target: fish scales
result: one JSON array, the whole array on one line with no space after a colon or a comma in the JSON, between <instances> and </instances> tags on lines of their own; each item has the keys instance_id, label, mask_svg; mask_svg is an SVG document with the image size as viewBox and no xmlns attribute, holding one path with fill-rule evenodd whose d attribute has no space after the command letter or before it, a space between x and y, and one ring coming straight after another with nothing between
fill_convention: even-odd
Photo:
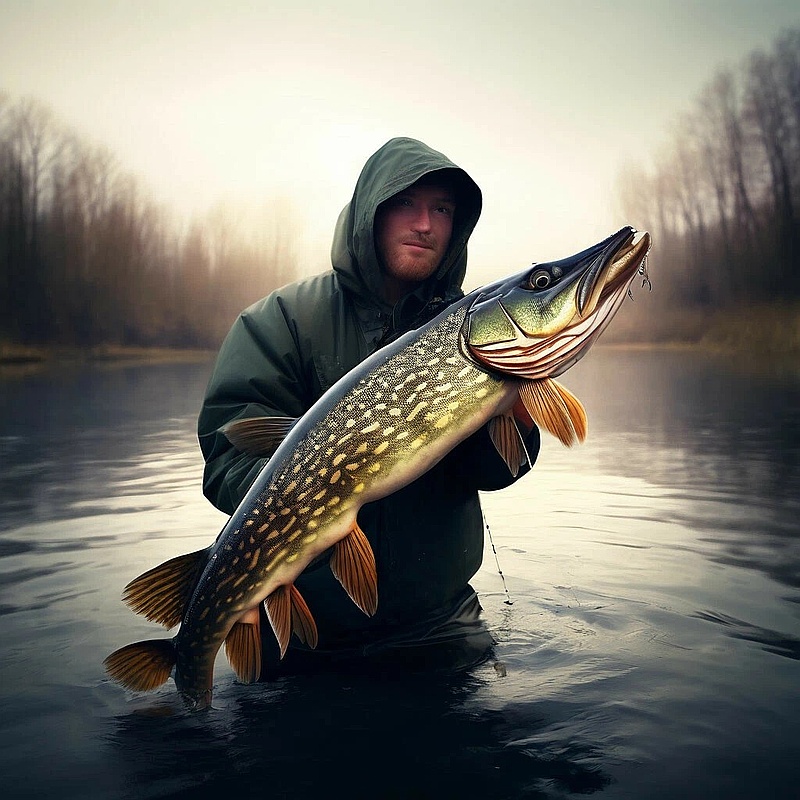
<instances>
[{"instance_id":1,"label":"fish scales","mask_svg":"<svg viewBox=\"0 0 800 800\"><path fill-rule=\"evenodd\" d=\"M265 598L279 584L292 581L302 569L291 566L301 561L303 566L337 542L352 525L359 507L396 490L452 449L452 438L464 439L464 426L476 431L510 392L508 381L499 380L465 358L458 349L458 337L468 309L461 306L423 334L412 346L399 350L359 380L334 403L323 417L306 415L267 464L241 507L233 532L220 538L183 618L178 645L180 682L190 686L205 678L196 673L200 652L217 650L237 616ZM215 621L216 634L209 631L209 620ZM247 562L247 571L237 569L241 561Z\"/></svg>"},{"instance_id":2,"label":"fish scales","mask_svg":"<svg viewBox=\"0 0 800 800\"><path fill-rule=\"evenodd\" d=\"M390 492L395 484L403 484L407 472L419 472L419 465L443 454L437 444L446 439L452 427L468 420L474 427L481 427L474 420L476 409L483 418L508 389L484 370L469 363L453 345L467 310L460 308L426 333L414 346L400 351L358 382L334 404L323 419L302 419L290 438L300 443L286 442L287 455L281 458L282 447L258 478L254 500L238 522L238 529L212 557L224 563L224 555L261 544L258 561L267 571L275 569L280 562L295 555L321 536L326 526L354 508ZM223 589L230 577L218 582Z\"/></svg>"},{"instance_id":3,"label":"fish scales","mask_svg":"<svg viewBox=\"0 0 800 800\"><path fill-rule=\"evenodd\" d=\"M434 320L378 351L341 379L291 428L285 418L236 421L221 429L240 450L262 453L285 435L211 548L176 557L134 579L126 588L125 599L135 611L169 627L181 623L173 640L155 639L124 646L106 658L108 673L131 689L150 690L165 682L174 666L177 689L198 708L210 705L215 656L225 638L231 664L245 682L258 678L260 646L257 605L265 599L271 624L284 652L292 631L313 647L318 639L312 615L293 583L312 560L336 544L330 566L355 603L370 615L377 601L374 557L356 519L359 508L410 483L487 422L490 438L514 476L528 459L517 423L536 424L569 445L586 437L586 414L579 400L553 380L579 360L615 315L650 248L650 236L627 227L594 246L562 261L536 264L522 272L473 291Z\"/></svg>"}]
</instances>

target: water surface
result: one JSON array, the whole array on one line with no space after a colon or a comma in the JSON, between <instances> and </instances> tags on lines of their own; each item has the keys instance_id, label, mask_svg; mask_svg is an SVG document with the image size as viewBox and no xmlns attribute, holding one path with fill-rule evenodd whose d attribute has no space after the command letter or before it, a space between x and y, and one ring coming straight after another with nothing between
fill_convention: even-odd
<instances>
[{"instance_id":1,"label":"water surface","mask_svg":"<svg viewBox=\"0 0 800 800\"><path fill-rule=\"evenodd\" d=\"M166 558L207 545L226 520L200 494L201 461L193 426L211 363L75 367L0 374L0 766L9 798L178 798L237 791L243 797L303 798L345 791L356 798L555 798L592 794L607 798L793 798L800 794L795 767L800 745L800 382L790 374L744 371L724 359L685 352L596 349L562 379L586 404L591 429L586 443L570 450L547 438L534 472L509 489L483 498L507 596L490 546L475 582L497 644L495 660L465 674L328 675L291 677L269 685L242 686L219 657L213 711L190 715L176 697L172 682L149 696L128 692L105 679L101 659L123 643L164 634L120 603L120 590L129 579Z\"/></svg>"}]
</instances>

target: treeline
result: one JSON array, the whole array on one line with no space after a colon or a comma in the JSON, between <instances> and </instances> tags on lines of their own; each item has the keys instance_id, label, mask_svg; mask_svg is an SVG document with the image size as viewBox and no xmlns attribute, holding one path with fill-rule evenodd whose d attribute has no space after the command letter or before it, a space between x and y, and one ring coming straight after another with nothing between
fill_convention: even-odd
<instances>
[{"instance_id":1,"label":"treeline","mask_svg":"<svg viewBox=\"0 0 800 800\"><path fill-rule=\"evenodd\" d=\"M58 121L49 109L29 99L14 101L0 92L0 341L27 344L217 347L239 310L295 275L293 219L287 205L278 203L245 221L240 213L219 206L201 219L180 223L150 197L139 181L123 171L109 150L89 144Z\"/></svg>"},{"instance_id":2,"label":"treeline","mask_svg":"<svg viewBox=\"0 0 800 800\"><path fill-rule=\"evenodd\" d=\"M652 231L654 242L650 265L654 291L638 311L644 313L726 309L754 304L789 304L800 299L800 29L781 33L768 52L756 51L734 68L723 68L704 88L693 107L679 121L667 145L650 167L629 166L620 177L619 193L623 214L639 228Z\"/></svg>"}]
</instances>

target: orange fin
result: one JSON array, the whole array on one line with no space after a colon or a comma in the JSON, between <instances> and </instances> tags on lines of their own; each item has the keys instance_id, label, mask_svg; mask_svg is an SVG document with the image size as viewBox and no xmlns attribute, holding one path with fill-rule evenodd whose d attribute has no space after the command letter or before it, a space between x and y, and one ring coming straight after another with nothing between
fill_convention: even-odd
<instances>
[{"instance_id":1,"label":"orange fin","mask_svg":"<svg viewBox=\"0 0 800 800\"><path fill-rule=\"evenodd\" d=\"M588 431L588 418L584 406L578 398L557 381L553 380L554 387L558 390L568 409L569 414L579 442L583 442L586 438Z\"/></svg>"},{"instance_id":2,"label":"orange fin","mask_svg":"<svg viewBox=\"0 0 800 800\"><path fill-rule=\"evenodd\" d=\"M316 624L303 598L295 586L290 584L280 586L268 596L264 602L267 615L280 647L280 657L284 658L292 632L296 634L300 640L313 648L317 647L318 637Z\"/></svg>"},{"instance_id":3,"label":"orange fin","mask_svg":"<svg viewBox=\"0 0 800 800\"><path fill-rule=\"evenodd\" d=\"M291 600L288 586L282 585L276 589L265 599L264 604L270 624L277 639L280 649L280 658L283 658L287 650L291 633Z\"/></svg>"},{"instance_id":4,"label":"orange fin","mask_svg":"<svg viewBox=\"0 0 800 800\"><path fill-rule=\"evenodd\" d=\"M305 601L300 593L294 585L290 585L290 590L292 602L292 630L299 640L313 649L318 645L318 633L315 621Z\"/></svg>"},{"instance_id":5,"label":"orange fin","mask_svg":"<svg viewBox=\"0 0 800 800\"><path fill-rule=\"evenodd\" d=\"M272 456L297 421L295 417L273 416L266 416L235 420L222 427L221 431L236 448L242 452L263 457L268 457Z\"/></svg>"},{"instance_id":6,"label":"orange fin","mask_svg":"<svg viewBox=\"0 0 800 800\"><path fill-rule=\"evenodd\" d=\"M232 668L241 682L247 684L256 682L260 676L261 670L261 644L259 612L257 608L249 611L233 625L225 640L225 651Z\"/></svg>"},{"instance_id":7,"label":"orange fin","mask_svg":"<svg viewBox=\"0 0 800 800\"><path fill-rule=\"evenodd\" d=\"M189 601L197 581L208 561L209 547L201 550L171 559L148 571L131 581L125 588L123 594L123 601L137 613L145 616L148 620L159 623L170 629L180 623L185 606Z\"/></svg>"},{"instance_id":8,"label":"orange fin","mask_svg":"<svg viewBox=\"0 0 800 800\"><path fill-rule=\"evenodd\" d=\"M374 555L366 536L355 521L351 532L336 544L330 562L331 570L356 605L368 616L373 616L377 609L377 575Z\"/></svg>"},{"instance_id":9,"label":"orange fin","mask_svg":"<svg viewBox=\"0 0 800 800\"><path fill-rule=\"evenodd\" d=\"M106 670L112 679L131 689L139 691L151 691L166 682L176 661L175 651L172 640L148 640L130 644L115 651L104 660Z\"/></svg>"},{"instance_id":10,"label":"orange fin","mask_svg":"<svg viewBox=\"0 0 800 800\"><path fill-rule=\"evenodd\" d=\"M529 461L523 440L513 416L510 413L491 418L488 429L490 437L495 447L506 463L513 477L517 477L520 468Z\"/></svg>"},{"instance_id":11,"label":"orange fin","mask_svg":"<svg viewBox=\"0 0 800 800\"><path fill-rule=\"evenodd\" d=\"M541 380L525 381L520 384L520 396L525 408L535 423L549 432L567 446L571 446L577 441L583 441L587 433L587 419L584 407L576 397L555 380L548 378Z\"/></svg>"}]
</instances>

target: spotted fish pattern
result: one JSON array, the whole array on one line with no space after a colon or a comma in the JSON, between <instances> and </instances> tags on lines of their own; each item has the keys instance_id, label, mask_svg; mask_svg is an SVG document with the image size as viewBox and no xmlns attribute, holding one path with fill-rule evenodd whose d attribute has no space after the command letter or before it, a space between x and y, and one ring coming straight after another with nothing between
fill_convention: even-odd
<instances>
[{"instance_id":1,"label":"spotted fish pattern","mask_svg":"<svg viewBox=\"0 0 800 800\"><path fill-rule=\"evenodd\" d=\"M299 421L270 418L236 421L223 429L237 448L271 457L212 546L170 560L136 578L126 587L123 598L135 611L169 628L181 625L173 639L141 641L116 650L104 661L110 676L129 688L148 691L164 683L172 673L184 698L198 708L210 705L215 657L223 643L232 666L243 682L257 681L261 667L260 604L262 600L283 656L293 634L313 648L319 639L312 613L293 582L312 561L331 549L330 568L357 606L372 616L378 604L378 583L373 552L356 519L361 506L390 494L422 475L458 444L487 423L490 436L514 476L527 459L517 422L536 423L568 445L586 436L586 417L581 402L551 378L577 361L614 314L649 249L649 238L627 228L570 259L531 269L466 296L433 321L378 351L337 382ZM273 439L283 439L274 450Z\"/></svg>"},{"instance_id":2,"label":"spotted fish pattern","mask_svg":"<svg viewBox=\"0 0 800 800\"><path fill-rule=\"evenodd\" d=\"M211 549L194 554L205 565L197 578L198 566L188 560L179 565L184 575L194 569L192 596L177 600L179 589L163 577L163 565L133 581L126 590L126 602L149 618L172 626L178 606L184 609L174 641L174 655L165 649L162 654L175 660L175 681L182 692L200 705L210 692L215 656L223 642L241 680L255 680L260 670L260 634L254 609L266 598L268 616L284 653L292 632L313 645L317 642L313 614L292 584L311 560L347 539L355 542L334 552L331 567L356 604L368 615L378 606L374 558L356 519L359 507L394 492L428 469L505 406L516 391L512 382L500 379L463 355L457 345L468 307L462 303L406 344L403 340L378 353L337 384L295 426L268 462ZM144 688L135 675L142 664L132 666L124 647L105 662L112 675L135 688ZM249 613L251 630L242 635L240 620ZM159 600L154 603L154 587L168 583ZM282 601L270 608L270 596L277 594ZM163 612L167 601L172 613Z\"/></svg>"}]
</instances>

